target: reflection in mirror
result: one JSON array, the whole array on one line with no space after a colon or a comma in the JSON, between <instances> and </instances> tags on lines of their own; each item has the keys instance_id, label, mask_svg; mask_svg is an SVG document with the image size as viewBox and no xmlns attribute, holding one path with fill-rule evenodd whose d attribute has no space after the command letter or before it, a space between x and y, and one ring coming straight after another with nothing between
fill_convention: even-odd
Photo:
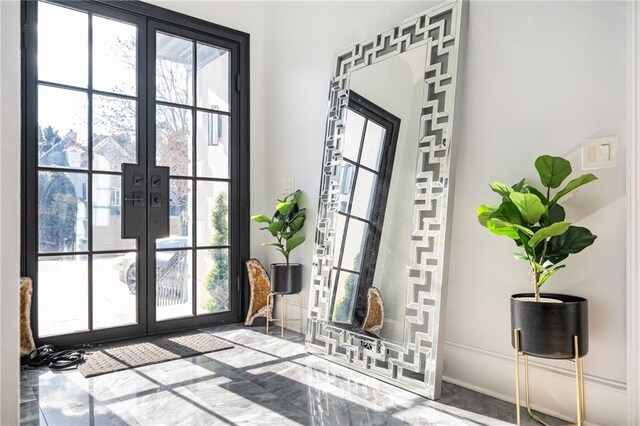
<instances>
[{"instance_id":1,"label":"reflection in mirror","mask_svg":"<svg viewBox=\"0 0 640 426\"><path fill-rule=\"evenodd\" d=\"M343 166L340 173L340 197L333 272L334 290L331 321L349 329L362 329L371 296L369 289L374 288L383 308L373 333L388 341L403 343L405 332L405 311L410 257L416 160L416 143L419 139L421 108L424 90L425 48L416 48L351 73L348 86L349 94L343 150Z\"/></svg>"},{"instance_id":2,"label":"reflection in mirror","mask_svg":"<svg viewBox=\"0 0 640 426\"><path fill-rule=\"evenodd\" d=\"M360 290L365 290L372 286L373 270L380 241L380 229L384 220L386 203L393 162L401 120L395 116L354 91L351 91L346 115L345 146L345 156L341 173L338 233L335 238L342 241L334 254L335 259L333 274L335 292L332 313L332 321L357 327L363 320L366 307L359 298Z\"/></svg>"}]
</instances>

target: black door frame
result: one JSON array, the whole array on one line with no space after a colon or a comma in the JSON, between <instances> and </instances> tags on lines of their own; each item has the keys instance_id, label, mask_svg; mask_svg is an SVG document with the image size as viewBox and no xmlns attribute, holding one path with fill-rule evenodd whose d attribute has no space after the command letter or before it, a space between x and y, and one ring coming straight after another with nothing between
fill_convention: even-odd
<instances>
[{"instance_id":1,"label":"black door frame","mask_svg":"<svg viewBox=\"0 0 640 426\"><path fill-rule=\"evenodd\" d=\"M356 274L359 276L357 283L353 310L350 323L340 323L340 327L361 332L361 326L366 313L368 289L373 286L373 279L383 227L387 201L389 191L398 140L401 119L351 89L349 92L348 109L359 114L365 118L366 122L362 132L359 144L359 152L357 160L342 160L348 163L354 165L356 169L352 182L352 186L346 213L339 211L338 215L345 217L348 221L343 231L342 240L340 244L341 252L337 254L337 260L332 270L332 278L335 282L330 311L332 316L341 272ZM371 216L368 220L351 215L351 211L353 203L358 176L360 169L366 170L377 175L377 179L371 206ZM367 232L362 243L360 271L352 271L342 266L344 250L350 222L354 219L368 224ZM386 129L381 149L379 171L372 170L360 163L366 134L366 124L370 121Z\"/></svg>"},{"instance_id":2,"label":"black door frame","mask_svg":"<svg viewBox=\"0 0 640 426\"><path fill-rule=\"evenodd\" d=\"M149 55L156 53L147 43L153 28L171 26L171 33L182 32L202 41L208 40L215 44L232 49L232 71L230 76L232 89L232 109L231 132L235 150L231 157L230 194L230 289L233 293L231 312L205 315L153 323L155 310L155 279L155 241L149 238L149 243L138 242L138 266L147 265L138 269L140 286L149 283L148 291L138 291L138 324L38 338L38 295L37 286L38 240L37 227L38 215L37 144L28 142L37 140L37 59L36 42L37 2L33 0L22 0L22 130L21 207L22 211L21 232L21 275L32 277L34 285L31 316L31 324L38 345L45 342L61 346L107 341L217 324L237 322L248 305L248 287L243 264L249 257L249 73L249 34L135 0L131 1L89 0L46 0L48 2L132 23L138 26L138 108L137 137L138 163L148 168L152 165L155 152L147 149L147 145L155 148L155 98L147 88L153 86L156 74L150 75ZM89 321L92 317L92 271L89 269ZM92 57L89 51L89 77L91 77ZM91 180L92 171L84 171Z\"/></svg>"}]
</instances>

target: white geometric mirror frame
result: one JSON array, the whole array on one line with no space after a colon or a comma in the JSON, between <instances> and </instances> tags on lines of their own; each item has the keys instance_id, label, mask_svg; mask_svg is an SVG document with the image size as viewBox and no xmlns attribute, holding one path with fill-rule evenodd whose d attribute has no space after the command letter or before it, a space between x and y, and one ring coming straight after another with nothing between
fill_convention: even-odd
<instances>
[{"instance_id":1,"label":"white geometric mirror frame","mask_svg":"<svg viewBox=\"0 0 640 426\"><path fill-rule=\"evenodd\" d=\"M453 118L461 26L462 1L451 1L439 5L406 20L397 27L355 45L337 54L330 91L314 256L306 340L307 351L347 366L432 399L439 399L442 367L440 326L444 272ZM413 212L410 268L405 315L406 330L403 344L388 342L329 324L333 289L331 279L335 230L338 209L345 117L348 101L348 84L350 73L414 48L422 48L426 50L425 88L421 114L419 140L415 142L417 154Z\"/></svg>"}]
</instances>

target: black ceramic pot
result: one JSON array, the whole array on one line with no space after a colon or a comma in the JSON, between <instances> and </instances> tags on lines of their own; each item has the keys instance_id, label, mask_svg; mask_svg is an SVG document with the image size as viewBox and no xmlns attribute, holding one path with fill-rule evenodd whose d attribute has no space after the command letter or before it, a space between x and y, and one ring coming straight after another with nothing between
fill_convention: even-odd
<instances>
[{"instance_id":1,"label":"black ceramic pot","mask_svg":"<svg viewBox=\"0 0 640 426\"><path fill-rule=\"evenodd\" d=\"M302 264L284 263L277 263L275 264L271 264L270 270L271 290L273 293L282 294L298 294L302 289Z\"/></svg>"},{"instance_id":2,"label":"black ceramic pot","mask_svg":"<svg viewBox=\"0 0 640 426\"><path fill-rule=\"evenodd\" d=\"M580 297L558 294L542 293L540 298L555 299L563 303L535 302L533 293L520 293L511 296L511 330L520 329L520 348L523 353L539 357L557 359L570 359L575 356L574 345L574 336L578 336L580 358L588 353L588 303L586 299ZM511 333L512 345L515 349L515 335ZM529 300L522 300L522 298L529 298Z\"/></svg>"}]
</instances>

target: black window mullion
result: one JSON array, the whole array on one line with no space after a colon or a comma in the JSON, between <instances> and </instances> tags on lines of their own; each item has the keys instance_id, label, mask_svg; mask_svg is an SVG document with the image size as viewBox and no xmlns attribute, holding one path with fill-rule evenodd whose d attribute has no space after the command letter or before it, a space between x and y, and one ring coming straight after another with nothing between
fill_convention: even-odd
<instances>
[{"instance_id":1,"label":"black window mullion","mask_svg":"<svg viewBox=\"0 0 640 426\"><path fill-rule=\"evenodd\" d=\"M345 158L344 157L343 161L352 165L355 167L358 167L363 169L377 176L381 173L368 167L359 163L355 162L352 160Z\"/></svg>"},{"instance_id":2,"label":"black window mullion","mask_svg":"<svg viewBox=\"0 0 640 426\"><path fill-rule=\"evenodd\" d=\"M357 275L358 277L358 279L361 275L361 272L360 272L346 268L340 268L340 271L349 273L353 275Z\"/></svg>"},{"instance_id":3,"label":"black window mullion","mask_svg":"<svg viewBox=\"0 0 640 426\"><path fill-rule=\"evenodd\" d=\"M38 80L36 84L40 85L53 88L61 89L78 92L87 93L88 91L88 87L80 87L67 84L61 83L52 82L44 80Z\"/></svg>"},{"instance_id":4,"label":"black window mullion","mask_svg":"<svg viewBox=\"0 0 640 426\"><path fill-rule=\"evenodd\" d=\"M353 219L366 223L368 225L372 225L375 223L374 222L368 219L358 217L358 216L351 215L350 213L340 212L339 210L338 214L346 218Z\"/></svg>"},{"instance_id":5,"label":"black window mullion","mask_svg":"<svg viewBox=\"0 0 640 426\"><path fill-rule=\"evenodd\" d=\"M44 166L41 166L37 165L37 164L39 160L40 159L36 158L36 167L38 171L44 171L57 173L58 172L81 173L86 174L90 170L86 169L83 169L67 167Z\"/></svg>"},{"instance_id":6,"label":"black window mullion","mask_svg":"<svg viewBox=\"0 0 640 426\"><path fill-rule=\"evenodd\" d=\"M139 93L146 92L146 108L147 118L143 126L147 131L147 142L145 147L147 160L146 162L147 178L150 174L152 169L157 163L156 154L157 132L157 100L155 55L156 57L156 30L152 21L147 20L147 29L145 36L147 52L144 60L147 85L139 88ZM144 267L148 275L146 290L147 300L143 307L146 311L147 332L149 332L150 325L157 321L157 285L156 258L157 252L155 239L149 235L149 208L147 207L146 221L147 225L147 238L139 240L141 245L145 245L149 257L138 260L138 264ZM171 178L169 181L169 196Z\"/></svg>"},{"instance_id":7,"label":"black window mullion","mask_svg":"<svg viewBox=\"0 0 640 426\"><path fill-rule=\"evenodd\" d=\"M197 106L197 43L192 40L192 103L192 142L192 174L193 178L192 191L192 277L192 314L195 318L197 314L197 297L196 293L197 289L197 234L197 181L196 177L197 167L197 111L194 106Z\"/></svg>"},{"instance_id":8,"label":"black window mullion","mask_svg":"<svg viewBox=\"0 0 640 426\"><path fill-rule=\"evenodd\" d=\"M200 112L204 112L209 113L216 115L220 115L230 117L232 116L232 113L227 111L222 110L218 110L204 107L196 106L196 110Z\"/></svg>"},{"instance_id":9,"label":"black window mullion","mask_svg":"<svg viewBox=\"0 0 640 426\"><path fill-rule=\"evenodd\" d=\"M88 119L87 145L88 149L87 162L88 160L87 168L88 172L87 183L87 246L89 253L87 260L88 262L88 330L93 331L93 232L93 134L93 95L92 91L93 85L93 14L88 12L88 86L87 84L88 92Z\"/></svg>"},{"instance_id":10,"label":"black window mullion","mask_svg":"<svg viewBox=\"0 0 640 426\"><path fill-rule=\"evenodd\" d=\"M121 99L134 101L138 102L138 96L134 96L120 93L115 93L101 90L97 90L92 88L92 94L108 97L118 98Z\"/></svg>"},{"instance_id":11,"label":"black window mullion","mask_svg":"<svg viewBox=\"0 0 640 426\"><path fill-rule=\"evenodd\" d=\"M204 245L200 246L196 246L197 249L200 250L223 249L230 249L231 247L231 245Z\"/></svg>"},{"instance_id":12,"label":"black window mullion","mask_svg":"<svg viewBox=\"0 0 640 426\"><path fill-rule=\"evenodd\" d=\"M228 178L203 177L197 177L198 181L218 182L227 183L231 183L232 180ZM170 180L171 179L190 179L191 177L192 176L182 175L169 175Z\"/></svg>"},{"instance_id":13,"label":"black window mullion","mask_svg":"<svg viewBox=\"0 0 640 426\"><path fill-rule=\"evenodd\" d=\"M38 253L38 257L48 257L67 256L76 256L87 255L92 254L88 251L72 251L68 252L46 252Z\"/></svg>"},{"instance_id":14,"label":"black window mullion","mask_svg":"<svg viewBox=\"0 0 640 426\"><path fill-rule=\"evenodd\" d=\"M367 130L369 119L365 116L363 114L363 118L365 119L361 133L360 142L357 161L357 165L360 166L362 155L364 143L365 138Z\"/></svg>"}]
</instances>

